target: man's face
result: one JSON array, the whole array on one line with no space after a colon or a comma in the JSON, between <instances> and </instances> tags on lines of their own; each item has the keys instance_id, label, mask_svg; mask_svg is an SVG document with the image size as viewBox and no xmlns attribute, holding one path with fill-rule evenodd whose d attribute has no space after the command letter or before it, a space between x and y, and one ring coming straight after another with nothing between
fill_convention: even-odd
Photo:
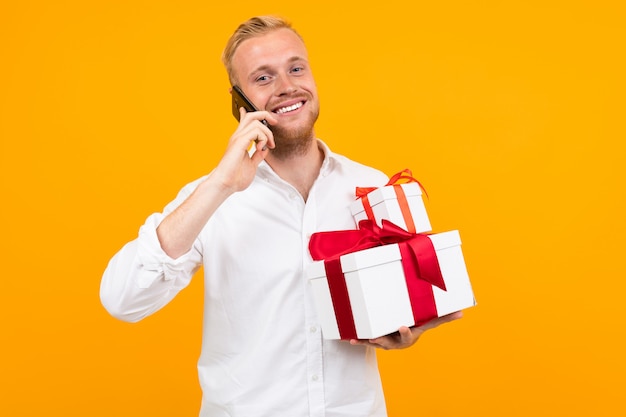
<instances>
[{"instance_id":1,"label":"man's face","mask_svg":"<svg viewBox=\"0 0 626 417\"><path fill-rule=\"evenodd\" d=\"M232 59L234 77L241 88L257 108L272 112L279 121L272 128L278 147L289 144L294 145L296 141L309 140L315 137L313 127L319 113L319 104L315 82L309 65L307 51L303 42L293 31L284 28L241 42Z\"/></svg>"}]
</instances>

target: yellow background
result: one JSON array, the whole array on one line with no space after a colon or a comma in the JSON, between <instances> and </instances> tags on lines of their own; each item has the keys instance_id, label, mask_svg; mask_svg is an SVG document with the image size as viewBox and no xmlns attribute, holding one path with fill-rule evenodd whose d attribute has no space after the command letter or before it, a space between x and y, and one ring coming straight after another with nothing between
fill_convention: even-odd
<instances>
[{"instance_id":1,"label":"yellow background","mask_svg":"<svg viewBox=\"0 0 626 417\"><path fill-rule=\"evenodd\" d=\"M134 238L143 219L170 201L182 185L207 172L218 160L234 127L227 80L219 59L224 43L238 23L253 15L271 13L287 16L306 38L323 103L317 134L337 151L391 173L410 167L431 195L426 204L435 231L460 229L467 262L479 306L466 311L465 318L428 334L411 350L379 353L390 416L564 416L575 415L612 416L622 414L626 370L624 333L625 249L624 11L620 1L392 1L377 3L358 1L273 2L155 1L4 1L0 7L1 270L0 311L1 329L0 416L195 416L201 399L195 369L200 343L202 281L197 279L161 312L133 326L109 317L98 302L99 281L108 260L125 242Z\"/></svg>"}]
</instances>

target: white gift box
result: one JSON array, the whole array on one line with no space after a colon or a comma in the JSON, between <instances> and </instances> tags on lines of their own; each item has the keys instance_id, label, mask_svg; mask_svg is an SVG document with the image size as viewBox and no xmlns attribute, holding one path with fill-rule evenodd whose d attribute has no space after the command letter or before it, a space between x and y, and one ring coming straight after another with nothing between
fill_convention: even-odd
<instances>
[{"instance_id":1,"label":"white gift box","mask_svg":"<svg viewBox=\"0 0 626 417\"><path fill-rule=\"evenodd\" d=\"M381 225L381 221L385 219L389 220L395 224L412 233L419 233L428 232L432 230L431 226L422 197L422 190L417 182L412 182L400 185L406 196L406 203L399 201L396 191L392 185L378 188L367 195L375 220L378 225ZM367 215L363 204L363 200L360 198L350 205L350 210L356 225L362 220L367 219ZM416 230L409 230L401 208L401 204L407 204L413 222Z\"/></svg>"},{"instance_id":2,"label":"white gift box","mask_svg":"<svg viewBox=\"0 0 626 417\"><path fill-rule=\"evenodd\" d=\"M393 333L403 326L415 326L410 299L398 244L389 244L359 251L341 256L340 260L349 296L356 333L359 339L369 339ZM432 289L438 317L476 305L461 247L460 233L456 231L428 235L433 244L447 291L433 285ZM325 339L341 339L323 260L310 265L306 272L310 283L318 316Z\"/></svg>"}]
</instances>

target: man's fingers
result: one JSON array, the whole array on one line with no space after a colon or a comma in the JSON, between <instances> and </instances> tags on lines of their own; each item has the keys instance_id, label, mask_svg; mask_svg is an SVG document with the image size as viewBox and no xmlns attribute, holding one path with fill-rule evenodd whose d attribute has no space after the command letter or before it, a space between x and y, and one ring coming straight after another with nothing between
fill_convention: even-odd
<instances>
[{"instance_id":1,"label":"man's fingers","mask_svg":"<svg viewBox=\"0 0 626 417\"><path fill-rule=\"evenodd\" d=\"M409 346L413 344L416 338L416 337L411 329L407 327L404 326L399 329L400 341L400 345L403 346ZM414 329L414 333L415 331L417 334L418 329Z\"/></svg>"},{"instance_id":2,"label":"man's fingers","mask_svg":"<svg viewBox=\"0 0 626 417\"><path fill-rule=\"evenodd\" d=\"M424 331L432 329L446 323L459 319L463 317L462 311L458 311L447 315L445 315L429 321L418 328Z\"/></svg>"},{"instance_id":3,"label":"man's fingers","mask_svg":"<svg viewBox=\"0 0 626 417\"><path fill-rule=\"evenodd\" d=\"M396 333L368 340L361 340L353 339L349 341L353 345L366 345L384 349L401 349L409 347L416 343L423 333L440 325L463 317L463 313L459 311L440 317L436 318L420 326L411 328L404 326L400 327Z\"/></svg>"}]
</instances>

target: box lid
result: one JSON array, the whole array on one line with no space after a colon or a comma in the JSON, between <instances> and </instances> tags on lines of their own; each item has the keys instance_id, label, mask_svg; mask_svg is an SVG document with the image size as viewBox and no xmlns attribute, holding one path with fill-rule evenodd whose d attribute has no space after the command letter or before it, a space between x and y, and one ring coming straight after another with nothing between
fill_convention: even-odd
<instances>
[{"instance_id":1,"label":"box lid","mask_svg":"<svg viewBox=\"0 0 626 417\"><path fill-rule=\"evenodd\" d=\"M460 234L458 230L449 231L441 233L429 234L428 236L431 240L435 249L435 250L439 250L454 246L457 246L461 244Z\"/></svg>"},{"instance_id":2,"label":"box lid","mask_svg":"<svg viewBox=\"0 0 626 417\"><path fill-rule=\"evenodd\" d=\"M368 199L371 206L378 204L385 200L394 199L398 199L393 186L385 186L376 189L368 194ZM407 197L418 196L422 196L422 191L417 182L402 184L403 190ZM355 215L364 211L362 201L360 198L351 203L349 207L352 215Z\"/></svg>"},{"instance_id":3,"label":"box lid","mask_svg":"<svg viewBox=\"0 0 626 417\"><path fill-rule=\"evenodd\" d=\"M401 259L400 249L397 244L388 244L390 245L379 246L351 253L341 256L341 261L342 269L344 273L366 268L390 262L396 261ZM427 235L433 243L435 250L441 250L461 244L460 235L458 229L446 232ZM305 272L307 280L325 277L326 273L324 261L316 261L306 267Z\"/></svg>"},{"instance_id":4,"label":"box lid","mask_svg":"<svg viewBox=\"0 0 626 417\"><path fill-rule=\"evenodd\" d=\"M365 210L361 199L360 198L355 201L352 202L349 206L350 211L353 216L357 215Z\"/></svg>"},{"instance_id":5,"label":"box lid","mask_svg":"<svg viewBox=\"0 0 626 417\"><path fill-rule=\"evenodd\" d=\"M345 273L360 269L368 268L373 266L400 260L401 258L400 250L397 244L388 244L390 245L379 246L351 253L341 256L341 263L343 272Z\"/></svg>"},{"instance_id":6,"label":"box lid","mask_svg":"<svg viewBox=\"0 0 626 417\"><path fill-rule=\"evenodd\" d=\"M370 204L373 206L387 200L397 199L397 195L394 189L394 186L386 186L377 189L368 194ZM413 182L402 184L402 189L407 197L420 196L422 195L422 190L417 182Z\"/></svg>"},{"instance_id":7,"label":"box lid","mask_svg":"<svg viewBox=\"0 0 626 417\"><path fill-rule=\"evenodd\" d=\"M326 277L326 272L325 268L324 261L316 261L308 265L305 269L305 276L307 280L316 279Z\"/></svg>"}]
</instances>

